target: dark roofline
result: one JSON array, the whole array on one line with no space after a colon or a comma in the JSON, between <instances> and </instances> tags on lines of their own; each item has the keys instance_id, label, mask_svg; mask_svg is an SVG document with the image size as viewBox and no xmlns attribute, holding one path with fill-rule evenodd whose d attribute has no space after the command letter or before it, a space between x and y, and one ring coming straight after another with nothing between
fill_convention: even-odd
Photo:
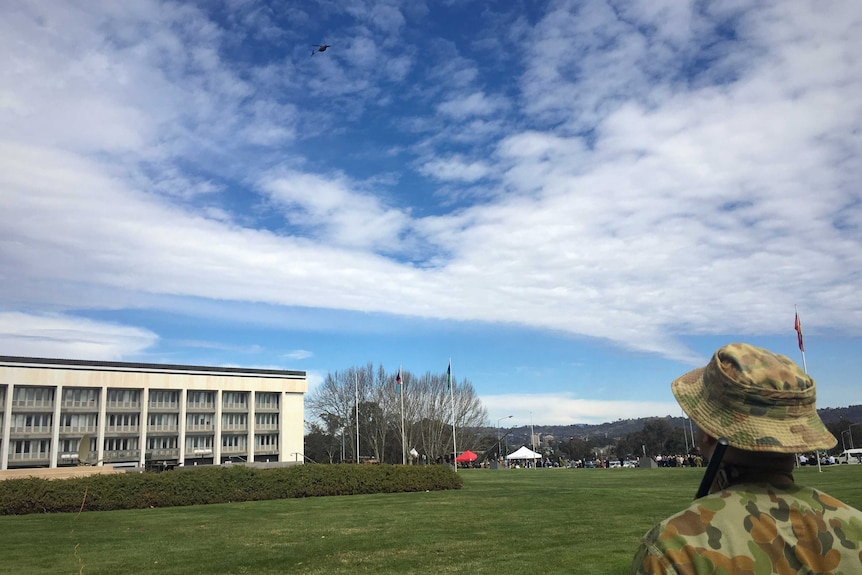
<instances>
[{"instance_id":1,"label":"dark roofline","mask_svg":"<svg viewBox=\"0 0 862 575\"><path fill-rule=\"evenodd\" d=\"M241 376L245 375L277 377L306 377L306 371L264 369L186 365L100 361L10 356L0 356L0 364L16 364L21 367L60 367L81 369L94 368L98 370L113 371L171 372L189 373L194 372L211 373L234 376Z\"/></svg>"}]
</instances>

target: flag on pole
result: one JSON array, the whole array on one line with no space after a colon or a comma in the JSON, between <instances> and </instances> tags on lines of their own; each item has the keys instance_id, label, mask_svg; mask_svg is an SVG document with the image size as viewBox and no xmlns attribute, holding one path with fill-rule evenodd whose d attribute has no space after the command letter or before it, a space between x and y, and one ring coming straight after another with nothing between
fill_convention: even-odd
<instances>
[{"instance_id":1,"label":"flag on pole","mask_svg":"<svg viewBox=\"0 0 862 575\"><path fill-rule=\"evenodd\" d=\"M401 369L399 366L399 371L396 378L396 391L397 393L401 393L402 380L402 376Z\"/></svg>"},{"instance_id":2,"label":"flag on pole","mask_svg":"<svg viewBox=\"0 0 862 575\"><path fill-rule=\"evenodd\" d=\"M798 339L798 346L800 351L804 352L803 334L800 320L797 312L795 316L795 330L797 331Z\"/></svg>"},{"instance_id":3,"label":"flag on pole","mask_svg":"<svg viewBox=\"0 0 862 575\"><path fill-rule=\"evenodd\" d=\"M447 391L451 391L452 387L452 384L451 361L450 359L449 364L447 370Z\"/></svg>"}]
</instances>

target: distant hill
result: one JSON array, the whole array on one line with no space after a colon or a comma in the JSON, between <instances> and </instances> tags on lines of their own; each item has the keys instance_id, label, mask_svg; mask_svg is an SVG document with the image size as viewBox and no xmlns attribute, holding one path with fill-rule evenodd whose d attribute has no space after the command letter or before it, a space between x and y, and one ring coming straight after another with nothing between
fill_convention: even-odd
<instances>
[{"instance_id":1,"label":"distant hill","mask_svg":"<svg viewBox=\"0 0 862 575\"><path fill-rule=\"evenodd\" d=\"M579 424L563 426L557 425L533 425L534 431L544 436L550 434L558 440L562 440L572 437L579 437L585 439L604 437L610 440L614 440L633 432L640 431L646 422L657 419L657 416L647 418L625 419L599 424ZM817 411L826 424L844 419L853 422L862 422L862 405L857 405L841 408L824 408ZM529 444L530 425L506 429L509 444ZM667 416L663 418L673 427L681 427L687 424L687 419L680 417ZM488 434L496 436L500 432L494 428L486 428Z\"/></svg>"}]
</instances>

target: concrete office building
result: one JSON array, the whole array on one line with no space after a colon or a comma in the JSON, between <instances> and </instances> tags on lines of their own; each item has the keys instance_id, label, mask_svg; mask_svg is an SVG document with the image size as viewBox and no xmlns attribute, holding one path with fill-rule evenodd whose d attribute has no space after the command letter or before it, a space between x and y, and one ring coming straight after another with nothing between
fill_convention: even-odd
<instances>
[{"instance_id":1,"label":"concrete office building","mask_svg":"<svg viewBox=\"0 0 862 575\"><path fill-rule=\"evenodd\" d=\"M220 464L228 462L304 462L304 394L307 390L306 372L296 371L69 360L0 356L0 429L2 433L1 469L77 465L83 456L89 464L123 466Z\"/></svg>"}]
</instances>

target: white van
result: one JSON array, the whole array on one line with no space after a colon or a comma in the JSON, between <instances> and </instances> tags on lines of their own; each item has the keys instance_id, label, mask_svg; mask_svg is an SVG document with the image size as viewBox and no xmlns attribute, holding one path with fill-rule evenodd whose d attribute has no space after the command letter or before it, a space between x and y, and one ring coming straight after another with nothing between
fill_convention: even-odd
<instances>
[{"instance_id":1,"label":"white van","mask_svg":"<svg viewBox=\"0 0 862 575\"><path fill-rule=\"evenodd\" d=\"M846 450L841 454L837 458L837 462L843 464L858 464L862 463L862 448L852 449Z\"/></svg>"}]
</instances>

